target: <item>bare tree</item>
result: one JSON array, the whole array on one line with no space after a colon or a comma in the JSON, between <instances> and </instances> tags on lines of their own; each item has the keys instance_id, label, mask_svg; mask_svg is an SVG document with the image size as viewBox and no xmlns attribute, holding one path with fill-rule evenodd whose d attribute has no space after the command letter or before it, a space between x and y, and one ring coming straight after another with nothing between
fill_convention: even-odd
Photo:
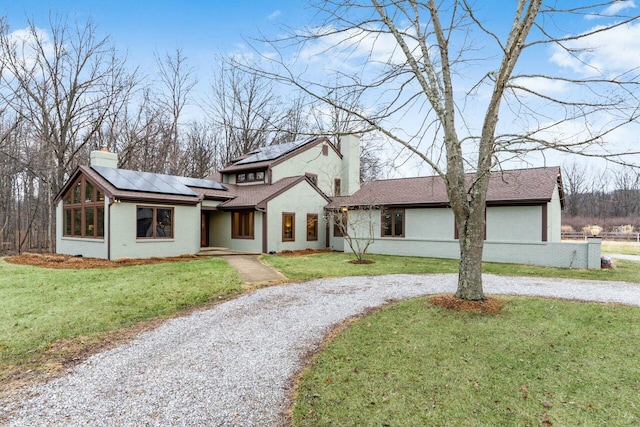
<instances>
[{"instance_id":1,"label":"bare tree","mask_svg":"<svg viewBox=\"0 0 640 427\"><path fill-rule=\"evenodd\" d=\"M160 92L158 100L162 108L170 118L170 128L166 143L162 145L161 156L165 157L168 167L167 172L173 174L178 173L177 161L180 154L180 139L179 124L185 105L189 102L191 93L198 80L195 74L195 69L187 64L187 60L181 49L176 49L173 54L166 53L163 58L156 56L156 62L160 78Z\"/></svg>"},{"instance_id":2,"label":"bare tree","mask_svg":"<svg viewBox=\"0 0 640 427\"><path fill-rule=\"evenodd\" d=\"M619 152L596 150L597 146L605 146L614 131L638 118L637 74L631 70L609 72L587 59L586 43L636 22L638 16L623 16L624 8L603 10L608 6L620 6L617 1L571 3L537 0L520 0L509 3L513 17L510 28L496 27L487 3L456 0L448 2L405 0L382 0L358 1L328 0L317 3L322 22L278 40L273 40L259 70L247 64L246 69L294 87L313 97L356 116L371 129L382 133L424 161L445 181L459 236L460 262L457 297L470 300L483 300L482 261L486 201L489 178L504 160L525 157L531 152L552 149L624 162ZM534 67L528 73L517 67L523 54L539 55L543 48L554 49L569 60L589 67L589 72L570 77L560 71L553 76L553 67ZM370 101L367 109L354 111L331 98L332 89L361 94ZM575 35L564 32L556 20L582 18L586 15L602 17L598 24ZM327 59L320 76L308 63L318 54ZM558 95L547 89L553 83L562 84L568 91ZM469 170L475 173L471 184L464 177ZM293 43L296 51L289 55Z\"/></svg>"},{"instance_id":3,"label":"bare tree","mask_svg":"<svg viewBox=\"0 0 640 427\"><path fill-rule=\"evenodd\" d=\"M326 210L325 215L325 219L334 230L334 234L343 237L358 262L363 262L369 248L375 241L375 223L374 218L380 216L380 211L374 206L368 206L350 210L345 207L334 209Z\"/></svg>"},{"instance_id":4,"label":"bare tree","mask_svg":"<svg viewBox=\"0 0 640 427\"><path fill-rule=\"evenodd\" d=\"M562 171L565 195L565 203L569 216L576 216L579 214L581 206L583 202L586 190L589 183L589 178L585 167L578 165L575 161L562 167Z\"/></svg>"},{"instance_id":5,"label":"bare tree","mask_svg":"<svg viewBox=\"0 0 640 427\"><path fill-rule=\"evenodd\" d=\"M38 155L47 163L37 173L44 187L39 190L46 194L48 226L48 250L53 250L53 238L54 214L52 206L53 197L78 161L77 155L95 136L109 115L128 99L128 94L136 84L134 75L126 71L125 62L109 44L109 38L97 38L95 27L91 21L71 26L62 18L50 17L48 30L42 30L31 21L25 31L19 34L10 32L8 26L4 26L0 35L0 55L5 72L1 76L4 89L0 94L3 102L10 106L22 121L29 125L32 138L39 143Z\"/></svg>"},{"instance_id":6,"label":"bare tree","mask_svg":"<svg viewBox=\"0 0 640 427\"><path fill-rule=\"evenodd\" d=\"M220 60L225 66L219 70L214 84L212 96L209 102L211 120L224 131L223 145L220 155L222 156L221 163L225 165L235 158L250 151L271 144L272 133L278 122L277 112L278 101L269 80L253 74L248 74L228 64L226 60Z\"/></svg>"}]
</instances>

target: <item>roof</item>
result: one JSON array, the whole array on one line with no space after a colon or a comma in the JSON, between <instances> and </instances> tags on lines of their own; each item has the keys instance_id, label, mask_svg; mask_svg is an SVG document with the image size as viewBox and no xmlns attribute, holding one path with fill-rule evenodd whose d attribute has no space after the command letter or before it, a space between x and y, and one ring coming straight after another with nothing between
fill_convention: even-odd
<instances>
[{"instance_id":1,"label":"roof","mask_svg":"<svg viewBox=\"0 0 640 427\"><path fill-rule=\"evenodd\" d=\"M381 180L365 183L357 192L350 196L340 197L335 197L328 208L335 208L346 206L448 206L448 198L444 180L439 176L422 177ZM559 186L562 197L560 167L543 167L527 169L507 170L492 173L490 178L487 196L487 205L500 205L550 202L555 188ZM476 174L466 174L466 180L469 187Z\"/></svg>"},{"instance_id":2,"label":"roof","mask_svg":"<svg viewBox=\"0 0 640 427\"><path fill-rule=\"evenodd\" d=\"M196 204L205 198L226 200L235 196L228 193L226 188L217 181L143 172L98 166L79 166L55 198L56 204L69 187L79 175L83 174L101 188L109 198L115 199L180 204Z\"/></svg>"},{"instance_id":3,"label":"roof","mask_svg":"<svg viewBox=\"0 0 640 427\"><path fill-rule=\"evenodd\" d=\"M325 137L314 137L312 138L302 139L290 142L272 145L256 149L239 158L232 161L232 164L219 171L221 173L232 173L247 170L262 169L266 169L277 164L298 153L313 147L325 141L340 155L334 145Z\"/></svg>"},{"instance_id":4,"label":"roof","mask_svg":"<svg viewBox=\"0 0 640 427\"><path fill-rule=\"evenodd\" d=\"M329 199L305 176L296 176L284 178L272 184L239 185L231 184L225 184L229 189L230 192L237 196L233 199L229 200L218 205L218 209L265 208L268 201L281 194L301 182L305 181L310 185L315 188L317 192L329 202Z\"/></svg>"},{"instance_id":5,"label":"roof","mask_svg":"<svg viewBox=\"0 0 640 427\"><path fill-rule=\"evenodd\" d=\"M92 166L91 168L99 174L112 185L119 190L127 190L154 193L195 196L199 195L188 187L227 191L219 182L212 180L200 179L162 174L136 171L102 166Z\"/></svg>"}]
</instances>

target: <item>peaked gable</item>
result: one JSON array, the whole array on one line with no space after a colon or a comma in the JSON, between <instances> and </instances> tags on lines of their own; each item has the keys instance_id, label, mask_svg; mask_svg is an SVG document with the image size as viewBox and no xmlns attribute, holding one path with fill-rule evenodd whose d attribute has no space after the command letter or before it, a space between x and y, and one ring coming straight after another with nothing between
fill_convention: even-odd
<instances>
[{"instance_id":1,"label":"peaked gable","mask_svg":"<svg viewBox=\"0 0 640 427\"><path fill-rule=\"evenodd\" d=\"M327 137L314 138L302 139L296 141L262 147L252 151L233 161L229 166L219 171L221 174L232 173L246 170L270 168L302 152L312 148L321 143L325 142L341 157L342 157L338 150Z\"/></svg>"},{"instance_id":2,"label":"peaked gable","mask_svg":"<svg viewBox=\"0 0 640 427\"><path fill-rule=\"evenodd\" d=\"M284 178L272 184L263 184L246 186L231 184L224 184L229 187L229 191L237 197L222 203L217 207L220 209L241 209L250 208L265 209L268 201L281 194L298 184L302 182L306 182L320 195L328 202L330 201L309 179L307 176L297 176Z\"/></svg>"}]
</instances>

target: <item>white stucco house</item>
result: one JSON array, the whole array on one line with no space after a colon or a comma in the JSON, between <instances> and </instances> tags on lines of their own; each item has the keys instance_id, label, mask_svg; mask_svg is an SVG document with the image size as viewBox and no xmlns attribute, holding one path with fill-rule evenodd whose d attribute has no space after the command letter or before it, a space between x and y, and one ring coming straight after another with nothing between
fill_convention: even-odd
<instances>
[{"instance_id":1,"label":"white stucco house","mask_svg":"<svg viewBox=\"0 0 640 427\"><path fill-rule=\"evenodd\" d=\"M360 186L359 138L348 135L335 144L326 137L313 138L261 148L234 160L213 179L198 179L119 169L117 154L103 151L92 151L90 165L77 168L55 198L57 219L56 244L58 253L110 259L159 257L198 253L203 247L221 247L244 252L265 253L312 248L345 250L344 239L337 228L326 220L328 212L340 212L340 217L351 225L356 235L375 230L369 252L373 253L458 258L458 245L453 214L449 208L443 181L438 176L373 181ZM562 207L562 183L558 166L498 172L492 175L487 202L485 260L569 267L600 268L600 245L595 243L566 243L560 241L560 214Z\"/></svg>"}]
</instances>

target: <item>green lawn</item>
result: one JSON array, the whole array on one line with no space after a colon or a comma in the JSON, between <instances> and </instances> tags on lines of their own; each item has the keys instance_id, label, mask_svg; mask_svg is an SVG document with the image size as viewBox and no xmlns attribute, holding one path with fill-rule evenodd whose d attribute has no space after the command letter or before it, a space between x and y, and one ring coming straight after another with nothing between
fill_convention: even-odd
<instances>
[{"instance_id":1,"label":"green lawn","mask_svg":"<svg viewBox=\"0 0 640 427\"><path fill-rule=\"evenodd\" d=\"M613 253L631 255L640 255L640 243L628 241L602 241L602 253Z\"/></svg>"},{"instance_id":2,"label":"green lawn","mask_svg":"<svg viewBox=\"0 0 640 427\"><path fill-rule=\"evenodd\" d=\"M366 255L365 259L372 260L374 264L353 264L348 261L355 259L352 253L326 252L324 253L293 257L273 255L265 256L262 259L293 280L306 280L325 277L338 277L362 275L438 273L458 273L458 261L449 259L410 257L402 257L386 255ZM595 270L552 268L512 264L484 263L483 272L501 275L570 278L594 280L615 281L624 281L640 283L640 263L632 261L617 260L613 269L605 270Z\"/></svg>"},{"instance_id":3,"label":"green lawn","mask_svg":"<svg viewBox=\"0 0 640 427\"><path fill-rule=\"evenodd\" d=\"M36 359L56 340L94 335L128 326L142 320L171 315L185 308L197 306L240 291L242 282L235 270L222 260L204 260L162 263L152 265L99 269L58 270L10 264L0 258L0 373L10 365L27 363Z\"/></svg>"},{"instance_id":4,"label":"green lawn","mask_svg":"<svg viewBox=\"0 0 640 427\"><path fill-rule=\"evenodd\" d=\"M333 425L338 426L478 426L599 425L640 426L640 365L638 361L640 346L639 308L530 298L505 298L507 304L499 314L448 311L432 305L424 298L398 303L353 323L327 346L304 373L300 382L293 417L295 426Z\"/></svg>"}]
</instances>

